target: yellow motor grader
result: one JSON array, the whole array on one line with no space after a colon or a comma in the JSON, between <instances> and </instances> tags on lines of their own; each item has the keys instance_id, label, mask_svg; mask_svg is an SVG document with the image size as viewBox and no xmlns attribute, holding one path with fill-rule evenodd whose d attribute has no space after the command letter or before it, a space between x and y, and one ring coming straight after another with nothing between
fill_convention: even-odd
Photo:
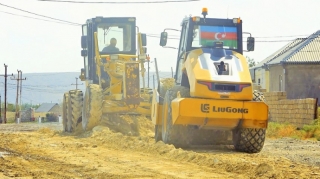
<instances>
[{"instance_id":1,"label":"yellow motor grader","mask_svg":"<svg viewBox=\"0 0 320 179\"><path fill-rule=\"evenodd\" d=\"M181 24L182 27L175 75L173 85L169 86L164 83L160 83L153 93L152 121L155 126L155 140L178 146L225 144L233 144L236 150L251 153L260 152L264 145L266 129L268 122L269 113L268 107L264 100L263 94L253 90L252 82L248 66L247 61L243 55L243 43L242 20L238 18L229 19L207 18L207 10L205 7L202 12L203 16L186 17ZM161 33L160 46L166 47L168 36L166 29ZM247 51L254 51L254 38L250 35L247 39Z\"/></svg>"},{"instance_id":2,"label":"yellow motor grader","mask_svg":"<svg viewBox=\"0 0 320 179\"><path fill-rule=\"evenodd\" d=\"M63 97L63 129L69 132L73 132L80 129L89 130L100 123L116 126L123 123L119 119L119 115L129 114L150 116L151 112L150 108L152 99L152 91L144 87L144 73L145 71L144 64L149 58L146 54L146 34L139 33L139 29L136 25L136 17L96 17L87 20L82 27L81 46L81 56L83 57L84 68L82 68L80 77L81 81L85 81L86 88L85 93L78 89L66 92ZM143 82L142 88L140 84L140 78ZM130 128L131 124L127 124Z\"/></svg>"}]
</instances>

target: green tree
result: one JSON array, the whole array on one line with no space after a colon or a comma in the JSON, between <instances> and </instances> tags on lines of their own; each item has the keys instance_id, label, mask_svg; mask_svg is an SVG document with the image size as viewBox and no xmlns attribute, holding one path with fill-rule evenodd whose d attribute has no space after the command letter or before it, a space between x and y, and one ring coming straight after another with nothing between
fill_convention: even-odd
<instances>
[{"instance_id":1,"label":"green tree","mask_svg":"<svg viewBox=\"0 0 320 179\"><path fill-rule=\"evenodd\" d=\"M254 67L256 65L256 61L254 59L247 56L246 57L249 68Z\"/></svg>"},{"instance_id":2,"label":"green tree","mask_svg":"<svg viewBox=\"0 0 320 179\"><path fill-rule=\"evenodd\" d=\"M21 108L22 106L22 110L28 109L31 108L35 108L36 109L41 105L37 104L23 103L25 104L22 104Z\"/></svg>"}]
</instances>

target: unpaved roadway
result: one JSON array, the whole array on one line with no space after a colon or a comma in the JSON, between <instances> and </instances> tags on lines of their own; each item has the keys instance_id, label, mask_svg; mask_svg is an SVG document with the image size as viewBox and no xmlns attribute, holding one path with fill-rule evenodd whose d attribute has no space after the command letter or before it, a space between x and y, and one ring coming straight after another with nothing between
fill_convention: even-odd
<instances>
[{"instance_id":1,"label":"unpaved roadway","mask_svg":"<svg viewBox=\"0 0 320 179\"><path fill-rule=\"evenodd\" d=\"M106 127L101 126L95 127L93 131L75 135L61 132L62 125L56 123L36 124L0 124L0 178L68 178L102 178L145 178L192 178L196 179L203 178L307 178L320 178L320 142L310 141L303 141L286 138L266 141L263 151L257 154L250 154L235 152L233 148L229 146L196 147L187 149L176 149L171 145L167 145L161 142L155 143L153 139L152 124L146 119L140 119L140 137L125 136L111 131Z\"/></svg>"}]
</instances>

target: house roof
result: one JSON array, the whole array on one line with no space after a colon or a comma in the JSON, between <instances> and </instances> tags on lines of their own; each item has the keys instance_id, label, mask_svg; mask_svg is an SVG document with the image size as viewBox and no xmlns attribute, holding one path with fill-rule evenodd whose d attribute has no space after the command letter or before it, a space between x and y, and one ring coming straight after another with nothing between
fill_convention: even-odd
<instances>
[{"instance_id":1,"label":"house roof","mask_svg":"<svg viewBox=\"0 0 320 179\"><path fill-rule=\"evenodd\" d=\"M270 62L276 58L282 55L294 47L302 41L306 39L300 38L295 39L293 42L291 42L289 43L278 50L274 53L269 56L265 59L258 63L255 67L256 68L261 67L265 64L269 63Z\"/></svg>"},{"instance_id":2,"label":"house roof","mask_svg":"<svg viewBox=\"0 0 320 179\"><path fill-rule=\"evenodd\" d=\"M285 59L285 62L290 63L300 62L301 63L311 63L320 62L320 31L317 31L317 32L311 35L306 41L306 43L303 43L301 46L301 50L300 48L297 54L297 52Z\"/></svg>"},{"instance_id":3,"label":"house roof","mask_svg":"<svg viewBox=\"0 0 320 179\"><path fill-rule=\"evenodd\" d=\"M36 109L35 112L48 112L56 105L58 105L58 103L44 103L40 105L39 108Z\"/></svg>"},{"instance_id":4,"label":"house roof","mask_svg":"<svg viewBox=\"0 0 320 179\"><path fill-rule=\"evenodd\" d=\"M268 57L257 64L254 68L258 68L263 66L266 64L292 63L320 63L320 30L307 37L308 38L298 38L291 42L286 45Z\"/></svg>"}]
</instances>

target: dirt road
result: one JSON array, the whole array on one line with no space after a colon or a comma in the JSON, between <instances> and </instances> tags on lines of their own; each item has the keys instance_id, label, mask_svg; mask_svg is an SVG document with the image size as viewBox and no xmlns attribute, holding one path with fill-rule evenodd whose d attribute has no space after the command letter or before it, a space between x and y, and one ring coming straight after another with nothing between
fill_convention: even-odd
<instances>
[{"instance_id":1,"label":"dirt road","mask_svg":"<svg viewBox=\"0 0 320 179\"><path fill-rule=\"evenodd\" d=\"M248 154L235 152L231 146L215 146L204 148L196 147L188 149L177 149L161 142L155 143L153 139L152 126L148 121L139 121L148 125L141 126L141 136L137 137L127 136L110 131L107 127L99 126L92 131L76 135L67 134L60 131L62 126L58 124L12 124L0 125L0 178L100 178L198 178L320 178L320 142L302 141L286 138L274 140L268 139L262 152L257 154Z\"/></svg>"}]
</instances>

